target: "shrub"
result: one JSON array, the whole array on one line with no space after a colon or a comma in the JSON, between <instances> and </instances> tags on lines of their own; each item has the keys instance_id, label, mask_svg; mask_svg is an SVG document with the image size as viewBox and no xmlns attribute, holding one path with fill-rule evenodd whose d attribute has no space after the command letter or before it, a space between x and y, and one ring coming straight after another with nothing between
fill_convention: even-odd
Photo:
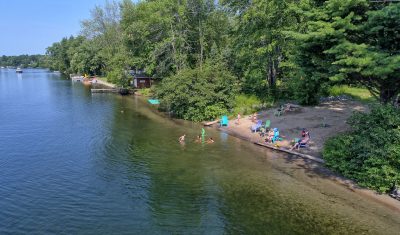
<instances>
[{"instance_id":1,"label":"shrub","mask_svg":"<svg viewBox=\"0 0 400 235\"><path fill-rule=\"evenodd\" d=\"M151 88L142 88L144 89L140 89L138 92L139 94L143 96L148 97L152 95L152 91Z\"/></svg>"},{"instance_id":2,"label":"shrub","mask_svg":"<svg viewBox=\"0 0 400 235\"><path fill-rule=\"evenodd\" d=\"M237 95L235 99L234 114L240 113L244 115L251 113L255 113L254 112L258 110L256 109L262 105L262 101L260 99L253 95L249 95L242 94L238 95Z\"/></svg>"},{"instance_id":3,"label":"shrub","mask_svg":"<svg viewBox=\"0 0 400 235\"><path fill-rule=\"evenodd\" d=\"M294 99L296 99L300 104L307 105L314 105L319 103L319 97L323 94L325 94L327 89L327 85L317 78L311 77L306 79L303 77L296 77L288 80L287 83L288 88L288 93L292 95Z\"/></svg>"},{"instance_id":4,"label":"shrub","mask_svg":"<svg viewBox=\"0 0 400 235\"><path fill-rule=\"evenodd\" d=\"M123 69L115 69L107 73L107 81L118 85L122 87L129 87L130 78Z\"/></svg>"},{"instance_id":5,"label":"shrub","mask_svg":"<svg viewBox=\"0 0 400 235\"><path fill-rule=\"evenodd\" d=\"M326 161L327 166L349 178L356 180L360 185L374 189L380 192L387 192L394 186L399 184L400 180L400 111L392 106L375 106L369 114L363 113L356 113L349 119L349 123L352 127L352 131L348 133L339 135L328 140L324 147L323 155Z\"/></svg>"},{"instance_id":6,"label":"shrub","mask_svg":"<svg viewBox=\"0 0 400 235\"><path fill-rule=\"evenodd\" d=\"M222 115L226 115L228 113L227 109L223 105L217 104L215 105L208 106L205 108L205 112L204 114L205 116L205 120L209 120L216 119L222 116Z\"/></svg>"},{"instance_id":7,"label":"shrub","mask_svg":"<svg viewBox=\"0 0 400 235\"><path fill-rule=\"evenodd\" d=\"M185 69L170 77L164 79L156 88L156 96L160 99L162 107L174 113L177 117L195 121L208 120L227 112L226 110L230 110L234 105L235 96L238 92L236 78L221 64L217 63L206 63L201 68Z\"/></svg>"}]
</instances>

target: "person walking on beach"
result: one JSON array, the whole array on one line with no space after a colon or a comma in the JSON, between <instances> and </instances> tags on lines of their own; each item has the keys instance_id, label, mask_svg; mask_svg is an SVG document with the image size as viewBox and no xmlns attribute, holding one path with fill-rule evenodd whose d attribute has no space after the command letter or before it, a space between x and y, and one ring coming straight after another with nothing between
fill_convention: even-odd
<instances>
[{"instance_id":1,"label":"person walking on beach","mask_svg":"<svg viewBox=\"0 0 400 235\"><path fill-rule=\"evenodd\" d=\"M257 121L257 115L258 115L256 111L252 116L252 118L251 116L252 122L256 123Z\"/></svg>"},{"instance_id":2,"label":"person walking on beach","mask_svg":"<svg viewBox=\"0 0 400 235\"><path fill-rule=\"evenodd\" d=\"M241 116L240 113L238 113L236 123L237 124L239 125L240 124L240 120Z\"/></svg>"}]
</instances>

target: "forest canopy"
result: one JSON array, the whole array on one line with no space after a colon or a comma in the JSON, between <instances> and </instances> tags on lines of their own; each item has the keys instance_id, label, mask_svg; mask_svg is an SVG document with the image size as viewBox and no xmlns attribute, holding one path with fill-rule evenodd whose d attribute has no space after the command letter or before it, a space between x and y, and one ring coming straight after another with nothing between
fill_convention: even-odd
<instances>
[{"instance_id":1,"label":"forest canopy","mask_svg":"<svg viewBox=\"0 0 400 235\"><path fill-rule=\"evenodd\" d=\"M270 100L291 99L303 104L316 104L321 96L327 95L329 88L336 85L351 85L366 88L382 103L395 103L400 93L400 16L400 4L388 1L348 0L254 0L250 1L224 0L147 0L134 3L130 0L118 1L106 1L105 6L96 6L91 12L91 17L83 21L80 35L67 37L47 48L47 55L50 59L49 68L67 73L83 73L106 76L110 81L125 86L129 85L125 75L129 69L141 69L160 82L154 89L159 91L161 102L179 117L193 120L193 115L188 114L189 110L176 106L182 97L161 95L174 81L177 89L184 89L186 80L199 81L196 77L182 77L209 71L211 63L218 64L221 71L225 70L236 87L229 92L251 96L256 96L263 101ZM197 94L204 103L211 103L213 99L205 95ZM222 108L228 111L232 108L230 104L224 103ZM207 78L209 83L220 80L220 77ZM220 72L211 76L221 76Z\"/></svg>"},{"instance_id":2,"label":"forest canopy","mask_svg":"<svg viewBox=\"0 0 400 235\"><path fill-rule=\"evenodd\" d=\"M36 68L41 67L48 67L48 61L46 56L38 54L39 55L28 55L10 56L6 56L4 55L0 57L0 66L5 67L9 66L14 67L23 67L21 68L28 67Z\"/></svg>"}]
</instances>

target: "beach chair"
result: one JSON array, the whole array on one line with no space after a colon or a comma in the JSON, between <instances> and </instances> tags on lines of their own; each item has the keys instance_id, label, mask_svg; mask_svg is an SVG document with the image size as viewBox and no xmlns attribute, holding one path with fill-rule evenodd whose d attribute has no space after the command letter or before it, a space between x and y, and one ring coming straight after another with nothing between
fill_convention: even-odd
<instances>
[{"instance_id":1,"label":"beach chair","mask_svg":"<svg viewBox=\"0 0 400 235\"><path fill-rule=\"evenodd\" d=\"M228 126L228 117L227 116L223 116L221 117L220 126Z\"/></svg>"},{"instance_id":2,"label":"beach chair","mask_svg":"<svg viewBox=\"0 0 400 235\"><path fill-rule=\"evenodd\" d=\"M266 135L268 132L270 128L271 121L270 120L266 120L265 124L260 130L260 136L262 136L262 137Z\"/></svg>"},{"instance_id":3,"label":"beach chair","mask_svg":"<svg viewBox=\"0 0 400 235\"><path fill-rule=\"evenodd\" d=\"M284 139L280 138L279 134L280 136L279 130L275 130L277 131L274 131L274 135L271 141L273 143L275 143L277 141L281 141Z\"/></svg>"},{"instance_id":4,"label":"beach chair","mask_svg":"<svg viewBox=\"0 0 400 235\"><path fill-rule=\"evenodd\" d=\"M262 121L260 120L258 121L257 122L257 123L251 127L251 129L253 132L257 132L262 126Z\"/></svg>"},{"instance_id":5,"label":"beach chair","mask_svg":"<svg viewBox=\"0 0 400 235\"><path fill-rule=\"evenodd\" d=\"M274 115L278 117L282 116L282 115L285 111L285 107L286 106L282 105L274 112Z\"/></svg>"}]
</instances>

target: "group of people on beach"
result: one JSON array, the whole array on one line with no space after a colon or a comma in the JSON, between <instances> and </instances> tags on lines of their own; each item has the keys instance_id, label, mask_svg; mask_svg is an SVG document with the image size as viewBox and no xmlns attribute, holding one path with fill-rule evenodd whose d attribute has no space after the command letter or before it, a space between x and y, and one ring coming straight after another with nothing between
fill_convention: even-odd
<instances>
[{"instance_id":1,"label":"group of people on beach","mask_svg":"<svg viewBox=\"0 0 400 235\"><path fill-rule=\"evenodd\" d=\"M303 127L301 134L301 138L297 139L296 137L296 140L292 147L291 146L290 150L298 149L297 150L306 145L310 140L311 139L309 131L308 131L304 128ZM279 132L278 128L272 128L267 134L266 132L266 137L265 141L268 142L273 142L274 139L277 135L279 138ZM257 114L258 113L253 113L255 114L250 115L249 119L253 122L256 123L258 119ZM237 116L236 124L240 124L240 122L241 116L239 112Z\"/></svg>"},{"instance_id":2,"label":"group of people on beach","mask_svg":"<svg viewBox=\"0 0 400 235\"><path fill-rule=\"evenodd\" d=\"M201 135L198 135L195 140L194 142L197 143L202 143L203 141L203 139ZM178 140L181 143L185 143L185 139L186 135L185 133L184 135L180 136ZM210 137L204 142L210 144L215 142L212 137Z\"/></svg>"}]
</instances>

